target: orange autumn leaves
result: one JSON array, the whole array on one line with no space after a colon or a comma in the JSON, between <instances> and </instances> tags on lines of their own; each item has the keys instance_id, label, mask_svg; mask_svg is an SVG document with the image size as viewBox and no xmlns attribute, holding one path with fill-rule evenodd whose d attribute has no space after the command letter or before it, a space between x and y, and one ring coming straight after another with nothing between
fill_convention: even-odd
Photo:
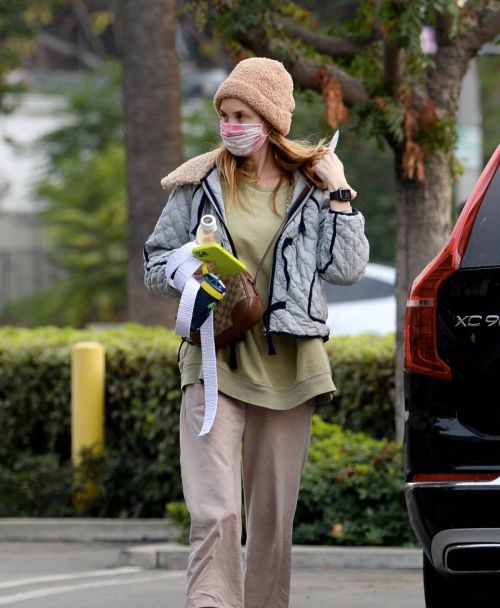
<instances>
[{"instance_id":1,"label":"orange autumn leaves","mask_svg":"<svg viewBox=\"0 0 500 608\"><path fill-rule=\"evenodd\" d=\"M415 179L421 182L425 180L425 167L426 149L418 140L417 134L431 131L437 123L437 107L433 99L428 99L417 111L413 105L411 92L407 89L402 92L398 101L403 106L403 117L402 126L404 137L402 162L403 166L403 175L405 179ZM328 72L324 67L318 71L317 77L324 100L325 110L324 116L329 125L337 129L339 122L348 122L348 112L344 102L341 85L338 79ZM382 112L386 109L387 100L378 96L374 98L377 109Z\"/></svg>"},{"instance_id":2,"label":"orange autumn leaves","mask_svg":"<svg viewBox=\"0 0 500 608\"><path fill-rule=\"evenodd\" d=\"M403 165L403 176L407 179L416 179L421 182L423 182L425 177L424 158L424 152L421 146L413 139L414 135L414 120L410 110L405 111L404 121L405 143L402 161Z\"/></svg>"},{"instance_id":3,"label":"orange autumn leaves","mask_svg":"<svg viewBox=\"0 0 500 608\"><path fill-rule=\"evenodd\" d=\"M406 95L404 100L405 106L404 123L405 145L403 156L403 174L406 179L416 179L421 182L425 180L425 170L424 165L425 155L425 151L422 145L415 141L415 134L417 129L424 132L431 130L437 119L436 108L436 104L431 98L421 107L416 119L410 107L410 95Z\"/></svg>"},{"instance_id":4,"label":"orange autumn leaves","mask_svg":"<svg viewBox=\"0 0 500 608\"><path fill-rule=\"evenodd\" d=\"M325 109L325 118L329 125L336 128L340 121L347 122L348 118L348 112L343 100L342 89L339 81L327 72L326 68L321 68L318 72L317 76L324 99Z\"/></svg>"}]
</instances>

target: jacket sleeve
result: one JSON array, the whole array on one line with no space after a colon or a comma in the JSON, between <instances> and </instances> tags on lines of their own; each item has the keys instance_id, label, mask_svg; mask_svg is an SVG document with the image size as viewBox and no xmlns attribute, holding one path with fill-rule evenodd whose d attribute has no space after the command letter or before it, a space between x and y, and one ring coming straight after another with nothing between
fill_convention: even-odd
<instances>
[{"instance_id":1,"label":"jacket sleeve","mask_svg":"<svg viewBox=\"0 0 500 608\"><path fill-rule=\"evenodd\" d=\"M166 279L165 272L166 263L174 251L189 241L189 234L191 211L192 186L181 186L172 192L154 228L153 232L146 240L143 251L144 269L144 282L147 289L155 293L177 298L181 295L179 291L169 286Z\"/></svg>"},{"instance_id":2,"label":"jacket sleeve","mask_svg":"<svg viewBox=\"0 0 500 608\"><path fill-rule=\"evenodd\" d=\"M328 201L324 201L320 214L318 247L317 252L317 266L320 277L330 283L344 285L348 285L356 282L363 278L369 257L369 244L364 232L364 218L360 211L353 208L352 212L339 212L330 210Z\"/></svg>"}]
</instances>

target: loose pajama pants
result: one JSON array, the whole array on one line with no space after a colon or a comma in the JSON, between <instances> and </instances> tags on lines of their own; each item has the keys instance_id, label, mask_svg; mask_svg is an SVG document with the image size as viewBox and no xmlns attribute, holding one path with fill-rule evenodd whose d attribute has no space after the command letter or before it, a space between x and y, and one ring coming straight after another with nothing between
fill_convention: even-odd
<instances>
[{"instance_id":1,"label":"loose pajama pants","mask_svg":"<svg viewBox=\"0 0 500 608\"><path fill-rule=\"evenodd\" d=\"M204 393L202 384L190 384L185 387L182 398L180 424L180 458L184 496L191 516L190 551L187 575L186 608L288 608L291 570L292 525L297 502L301 474L306 461L310 437L314 399L288 410L279 411L249 404L219 393L217 417L209 434L198 438L204 414ZM241 555L241 497L242 477L247 537L244 564Z\"/></svg>"}]
</instances>

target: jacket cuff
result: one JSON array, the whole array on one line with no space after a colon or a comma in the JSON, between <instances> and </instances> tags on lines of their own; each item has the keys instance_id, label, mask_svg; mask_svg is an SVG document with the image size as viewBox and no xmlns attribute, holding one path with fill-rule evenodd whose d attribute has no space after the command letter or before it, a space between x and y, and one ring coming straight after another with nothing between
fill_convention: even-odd
<instances>
[{"instance_id":1,"label":"jacket cuff","mask_svg":"<svg viewBox=\"0 0 500 608\"><path fill-rule=\"evenodd\" d=\"M356 208L352 207L352 210L349 212L339 211L330 209L328 210L329 214L336 214L340 215L353 216L358 214L359 212Z\"/></svg>"}]
</instances>

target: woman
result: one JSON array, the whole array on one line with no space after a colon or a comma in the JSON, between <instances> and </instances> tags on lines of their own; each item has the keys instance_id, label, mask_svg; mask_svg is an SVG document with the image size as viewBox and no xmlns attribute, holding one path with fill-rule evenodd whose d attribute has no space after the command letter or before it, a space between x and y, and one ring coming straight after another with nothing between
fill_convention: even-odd
<instances>
[{"instance_id":1,"label":"woman","mask_svg":"<svg viewBox=\"0 0 500 608\"><path fill-rule=\"evenodd\" d=\"M333 283L348 285L362 278L369 257L363 217L346 199L357 194L348 186L341 161L321 143L315 147L287 140L294 104L292 78L281 63L264 57L242 60L220 86L213 101L219 115L222 147L186 162L161 181L164 188L174 189L144 249L145 284L152 292L179 297L179 293L167 284L165 265L173 251L193 239L202 214L211 213L221 219L222 245L241 259L253 275L260 263L257 285L267 310L263 321L252 328L235 346L236 364L230 365L229 346L218 350L217 363L219 394L217 415L211 432L199 438L198 434L205 412L200 347L188 344L180 361L182 396L180 425L181 469L184 495L191 517L191 527L186 608L287 608L290 585L292 528L301 475L307 455L314 404L331 400L335 388L324 343L328 337L327 306L320 278ZM243 480L247 542L244 565L241 556L241 473ZM263 253L281 225L282 229L271 252L262 260ZM306 196L288 217L287 210L303 191Z\"/></svg>"}]
</instances>

